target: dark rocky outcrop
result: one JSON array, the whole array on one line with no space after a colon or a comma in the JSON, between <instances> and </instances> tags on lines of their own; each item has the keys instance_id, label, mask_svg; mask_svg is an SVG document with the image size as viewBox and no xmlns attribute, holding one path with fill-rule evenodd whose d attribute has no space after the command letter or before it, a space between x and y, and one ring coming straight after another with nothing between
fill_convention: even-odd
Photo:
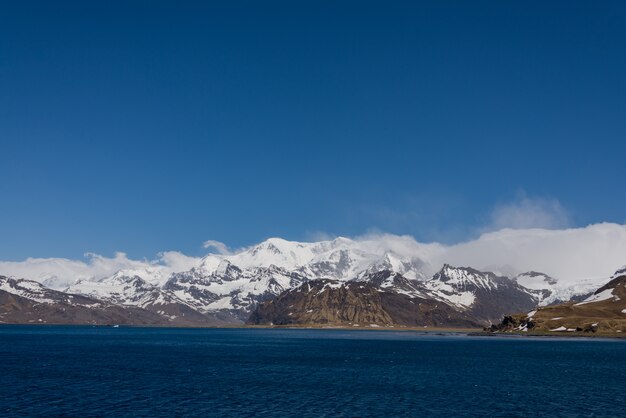
<instances>
[{"instance_id":1,"label":"dark rocky outcrop","mask_svg":"<svg viewBox=\"0 0 626 418\"><path fill-rule=\"evenodd\" d=\"M385 290L368 282L353 281L344 283L328 280L315 280L304 284L298 288L284 292L275 299L259 305L249 318L247 324L264 325L333 325L337 326L358 325L394 325L417 326L458 327L478 327L477 323L468 316L439 301L410 296Z\"/></svg>"}]
</instances>

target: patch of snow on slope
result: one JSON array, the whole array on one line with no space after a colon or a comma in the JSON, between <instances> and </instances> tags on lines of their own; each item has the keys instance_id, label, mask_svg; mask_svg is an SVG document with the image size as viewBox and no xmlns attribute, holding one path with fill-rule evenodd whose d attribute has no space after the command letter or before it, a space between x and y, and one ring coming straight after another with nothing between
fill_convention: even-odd
<instances>
[{"instance_id":1,"label":"patch of snow on slope","mask_svg":"<svg viewBox=\"0 0 626 418\"><path fill-rule=\"evenodd\" d=\"M465 308L470 307L474 303L475 299L475 295L471 292L462 292L450 294L445 296L444 299L453 304Z\"/></svg>"},{"instance_id":2,"label":"patch of snow on slope","mask_svg":"<svg viewBox=\"0 0 626 418\"><path fill-rule=\"evenodd\" d=\"M209 311L216 311L226 309L231 309L233 308L230 297L224 297L206 306L206 310Z\"/></svg>"},{"instance_id":3,"label":"patch of snow on slope","mask_svg":"<svg viewBox=\"0 0 626 418\"><path fill-rule=\"evenodd\" d=\"M616 298L613 294L613 289L606 289L601 292L597 294L595 294L589 297L583 301L574 305L577 306L595 302L598 302L611 299L616 299Z\"/></svg>"},{"instance_id":4,"label":"patch of snow on slope","mask_svg":"<svg viewBox=\"0 0 626 418\"><path fill-rule=\"evenodd\" d=\"M44 303L51 304L57 302L46 297L47 289L37 282L33 281L8 278L0 279L0 290L40 303Z\"/></svg>"}]
</instances>

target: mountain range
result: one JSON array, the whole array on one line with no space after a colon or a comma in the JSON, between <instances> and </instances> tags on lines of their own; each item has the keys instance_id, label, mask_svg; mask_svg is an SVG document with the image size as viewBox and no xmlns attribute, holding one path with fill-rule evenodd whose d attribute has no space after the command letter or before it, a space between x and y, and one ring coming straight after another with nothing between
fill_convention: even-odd
<instances>
[{"instance_id":1,"label":"mountain range","mask_svg":"<svg viewBox=\"0 0 626 418\"><path fill-rule=\"evenodd\" d=\"M487 325L499 322L505 314L524 311L561 302L584 299L608 280L600 278L572 283L533 270L511 277L468 267L432 266L426 253L409 254L366 247L355 241L346 238L310 243L294 242L273 238L234 254L208 254L188 270L166 274L162 266L138 269L123 269L108 277L78 279L51 277L41 283L29 280L0 276L1 322L92 323L123 323L188 325L259 324L332 323L365 324L370 321L408 325ZM376 308L367 315L350 307L356 300L365 300ZM347 312L332 315L329 306L342 302L346 306ZM290 299L303 308L298 312L287 313ZM326 292L324 304L314 296Z\"/></svg>"}]
</instances>

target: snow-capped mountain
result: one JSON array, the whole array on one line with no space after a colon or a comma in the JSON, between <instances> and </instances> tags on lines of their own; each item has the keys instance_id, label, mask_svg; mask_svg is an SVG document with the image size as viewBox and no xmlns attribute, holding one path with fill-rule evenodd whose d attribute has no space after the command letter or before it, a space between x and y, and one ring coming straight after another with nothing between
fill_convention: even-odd
<instances>
[{"instance_id":1,"label":"snow-capped mountain","mask_svg":"<svg viewBox=\"0 0 626 418\"><path fill-rule=\"evenodd\" d=\"M139 276L127 271L122 270L110 277L95 281L87 280L80 280L66 289L65 292L81 294L123 305L143 306L148 303L153 299L153 295L158 298L163 293L159 286L150 284Z\"/></svg>"},{"instance_id":2,"label":"snow-capped mountain","mask_svg":"<svg viewBox=\"0 0 626 418\"><path fill-rule=\"evenodd\" d=\"M136 272L122 270L110 277L95 281L81 280L64 290L69 293L84 295L95 299L122 306L136 307L156 313L172 320L181 317L185 317L189 320L201 316L197 311L196 306L186 303L169 290L148 282L137 275L131 275Z\"/></svg>"},{"instance_id":3,"label":"snow-capped mountain","mask_svg":"<svg viewBox=\"0 0 626 418\"><path fill-rule=\"evenodd\" d=\"M432 299L445 303L457 310L467 312L484 321L498 320L499 313L526 309L535 305L545 305L578 297L582 298L606 280L566 281L533 271L517 275L512 279L499 275L470 268L457 268L446 264L438 272L430 262L441 255L439 247L424 245L413 246L399 245L394 241L338 238L333 240L308 243L287 241L279 238L271 238L257 245L231 253L210 254L198 259L189 258L179 266L185 266L183 271L174 270L159 264L136 264L110 275L86 278L82 275L67 286L59 288L70 279L42 274L52 287L70 293L84 295L92 299L121 306L141 308L174 318L184 315L205 315L238 322L245 321L258 304L275 298L282 293L313 280L330 280L342 283L355 281L366 282L385 292L393 292L414 298Z\"/></svg>"},{"instance_id":4,"label":"snow-capped mountain","mask_svg":"<svg viewBox=\"0 0 626 418\"><path fill-rule=\"evenodd\" d=\"M215 312L228 310L245 320L257 304L275 297L284 291L298 286L307 281L321 279L348 281L357 278L361 280L384 270L403 275L404 280L425 280L432 267L415 256L406 257L392 252L379 254L362 249L354 241L344 238L338 238L334 240L314 243L296 243L273 238L233 255L211 254L203 258L197 266L188 271L172 274L167 282L162 284L162 289L170 291L183 301L202 312Z\"/></svg>"},{"instance_id":5,"label":"snow-capped mountain","mask_svg":"<svg viewBox=\"0 0 626 418\"><path fill-rule=\"evenodd\" d=\"M49 305L61 303L70 305L85 306L95 306L99 304L99 301L89 298L79 294L71 294L53 290L35 281L23 279L18 279L4 276L0 276L0 290L13 295L41 304L49 304Z\"/></svg>"},{"instance_id":6,"label":"snow-capped mountain","mask_svg":"<svg viewBox=\"0 0 626 418\"><path fill-rule=\"evenodd\" d=\"M344 282L327 279L321 279L308 282L280 294L277 298L259 305L250 316L247 323L257 325L306 325L366 327L404 327L411 326L427 327L431 326L442 327L462 327L475 328L481 325L469 315L451 306L429 297L422 297L395 292L391 287L381 288L382 284L409 280L399 275L387 271L378 273L371 281L353 280Z\"/></svg>"},{"instance_id":7,"label":"snow-capped mountain","mask_svg":"<svg viewBox=\"0 0 626 418\"><path fill-rule=\"evenodd\" d=\"M147 283L137 276L129 277L118 274L115 278L94 284L89 282L77 283L72 290L80 290L83 294L64 292L51 289L35 281L0 276L0 323L24 323L87 324L105 325L118 324L155 325L216 325L232 323L233 319L227 315L202 314L167 292Z\"/></svg>"},{"instance_id":8,"label":"snow-capped mountain","mask_svg":"<svg viewBox=\"0 0 626 418\"><path fill-rule=\"evenodd\" d=\"M370 247L360 242L341 237L333 240L309 243L293 242L277 238L271 238L259 244L232 255L211 254L203 258L196 269L206 275L215 273L224 259L242 270L254 268L276 266L288 271L295 271L304 276L311 278L324 278L336 280L349 280L368 270L378 271L388 269L402 274L408 278L415 279L429 277L434 270L430 265L421 258L419 254L413 254L409 256L391 251L382 251L378 248Z\"/></svg>"},{"instance_id":9,"label":"snow-capped mountain","mask_svg":"<svg viewBox=\"0 0 626 418\"><path fill-rule=\"evenodd\" d=\"M387 291L405 295L414 298L422 298L437 299L432 292L424 286L423 282L409 279L398 273L391 270L380 270L382 271L373 272L363 275L352 281L355 282L364 282L376 287L383 291Z\"/></svg>"},{"instance_id":10,"label":"snow-capped mountain","mask_svg":"<svg viewBox=\"0 0 626 418\"><path fill-rule=\"evenodd\" d=\"M557 280L541 272L530 271L518 275L514 277L515 281L528 289L537 290L543 290L548 288L557 284Z\"/></svg>"},{"instance_id":11,"label":"snow-capped mountain","mask_svg":"<svg viewBox=\"0 0 626 418\"><path fill-rule=\"evenodd\" d=\"M498 276L490 272L483 272L467 267L454 267L447 264L430 279L425 282L425 286L435 297L471 314L475 318L482 321L495 322L500 320L503 313L513 311L522 311L530 309L537 305L538 299L533 293L513 280L506 277Z\"/></svg>"},{"instance_id":12,"label":"snow-capped mountain","mask_svg":"<svg viewBox=\"0 0 626 418\"><path fill-rule=\"evenodd\" d=\"M531 271L517 275L514 279L517 283L532 291L538 297L538 306L544 306L566 302L570 300L582 300L594 291L604 279L594 279L580 280L572 284L568 284L539 272Z\"/></svg>"},{"instance_id":13,"label":"snow-capped mountain","mask_svg":"<svg viewBox=\"0 0 626 418\"><path fill-rule=\"evenodd\" d=\"M474 269L445 265L442 269L427 281L412 280L393 270L369 271L351 280L341 281L331 281L324 279L310 281L294 290L283 292L279 297L290 295L282 301L294 300L295 305L287 302L275 304L271 301L261 304L252 317L268 321L279 320L286 323L294 323L311 318L321 319L312 312L303 313L297 311L296 304L310 308L319 301L327 312L328 320L332 322L340 322L347 318L356 319L346 315L352 310L348 309L345 314L338 317L331 315L332 306L339 308L338 302L329 303L323 299L319 300L321 292L329 286L335 289L343 289L349 293L360 294L360 289L373 289L385 295L397 295L392 300L405 306L416 305L432 306L432 314L445 312L454 312L454 315L447 313L451 325L453 318L470 318L477 323L488 324L499 321L505 313L511 311L527 311L537 306L538 299L533 292L506 277L501 277L489 272L481 272ZM361 306L364 301L351 301L347 298L342 304ZM381 315L392 307L384 304ZM445 315L440 318L441 323L446 323ZM423 317L424 325L431 324ZM326 284L322 287L318 286L320 281ZM408 319L404 318L401 323L406 324ZM341 298L341 292L335 296Z\"/></svg>"},{"instance_id":14,"label":"snow-capped mountain","mask_svg":"<svg viewBox=\"0 0 626 418\"><path fill-rule=\"evenodd\" d=\"M271 265L267 267L254 267L243 270L226 260L222 260L218 267L210 275L205 268L192 269L188 272L174 274L163 287L191 306L202 312L214 312L227 310L245 320L257 303L273 298L288 289L298 286L309 279L295 271L290 272L285 269Z\"/></svg>"}]
</instances>

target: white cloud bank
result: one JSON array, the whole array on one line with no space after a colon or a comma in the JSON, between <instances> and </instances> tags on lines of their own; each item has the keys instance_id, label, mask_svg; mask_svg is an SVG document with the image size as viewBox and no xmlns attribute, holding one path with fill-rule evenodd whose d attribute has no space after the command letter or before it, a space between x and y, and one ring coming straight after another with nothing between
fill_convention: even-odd
<instances>
[{"instance_id":1,"label":"white cloud bank","mask_svg":"<svg viewBox=\"0 0 626 418\"><path fill-rule=\"evenodd\" d=\"M506 229L484 234L475 240L448 247L439 261L445 261L452 264L476 266L482 269L521 272L532 270L541 271L565 281L573 281L583 279L608 277L626 263L626 225L607 223L600 223L581 228L572 228L559 230L535 229Z\"/></svg>"},{"instance_id":2,"label":"white cloud bank","mask_svg":"<svg viewBox=\"0 0 626 418\"><path fill-rule=\"evenodd\" d=\"M116 252L113 258L91 253L87 253L84 260L75 260L63 258L28 258L23 261L0 261L0 275L6 275L38 281L57 289L61 289L78 280L87 280L99 279L110 276L121 270L133 270L143 277L142 272L150 272L162 277L168 277L171 273L189 270L199 262L199 258L191 257L175 251L169 251L158 254L157 260L130 260L124 252Z\"/></svg>"},{"instance_id":3,"label":"white cloud bank","mask_svg":"<svg viewBox=\"0 0 626 418\"><path fill-rule=\"evenodd\" d=\"M419 257L436 270L444 263L460 266L467 266L509 274L533 270L540 271L567 282L596 278L606 278L626 263L626 225L602 223L580 228L554 229L537 228L523 229L508 228L483 234L477 239L450 246L437 243L419 243L412 237L387 234L371 234L354 238L352 247L371 253L382 255L387 252L393 252L403 257ZM84 260L74 260L59 258L29 258L23 261L0 261L0 274L35 280L62 288L63 283L69 283L79 279L96 279L109 276L122 269L155 272L162 278L174 272L185 271L200 263L201 258L187 256L179 252L171 251L159 254L155 260L131 260L123 253L117 253L111 258L89 253ZM218 253L228 252L228 248L222 243L207 241Z\"/></svg>"}]
</instances>

